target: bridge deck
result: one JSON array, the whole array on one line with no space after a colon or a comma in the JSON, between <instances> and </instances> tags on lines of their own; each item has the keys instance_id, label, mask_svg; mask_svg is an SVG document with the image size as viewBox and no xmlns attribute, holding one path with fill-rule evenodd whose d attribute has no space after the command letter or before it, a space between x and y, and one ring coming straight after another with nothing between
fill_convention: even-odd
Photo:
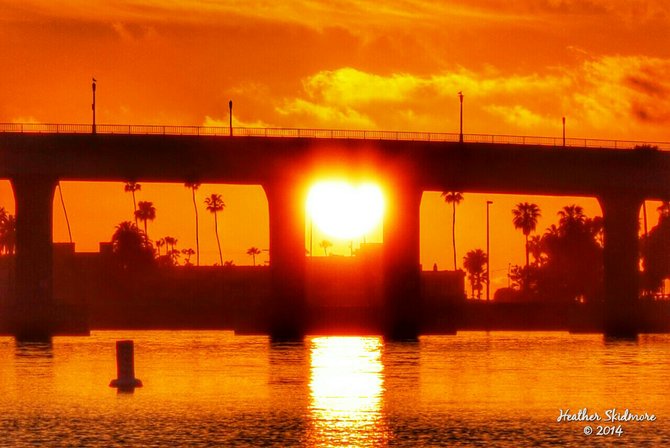
<instances>
[{"instance_id":1,"label":"bridge deck","mask_svg":"<svg viewBox=\"0 0 670 448\"><path fill-rule=\"evenodd\" d=\"M296 138L346 139L450 142L459 142L460 134L453 133L365 130L322 129L276 128L223 127L201 126L139 125L97 124L95 132L103 134L150 135L226 136L247 137ZM651 146L663 150L670 150L670 142L637 141L633 140L616 140L581 138L566 138L564 142L562 137L481 134L463 134L464 143L487 143L542 146L617 149L633 149L640 146ZM0 132L25 133L90 134L93 130L93 125L89 124L10 123L0 123Z\"/></svg>"}]
</instances>

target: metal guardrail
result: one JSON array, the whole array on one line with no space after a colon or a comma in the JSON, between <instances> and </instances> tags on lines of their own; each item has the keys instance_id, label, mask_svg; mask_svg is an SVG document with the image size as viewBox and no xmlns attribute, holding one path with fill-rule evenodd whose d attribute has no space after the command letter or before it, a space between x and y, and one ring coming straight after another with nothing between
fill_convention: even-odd
<instances>
[{"instance_id":1,"label":"metal guardrail","mask_svg":"<svg viewBox=\"0 0 670 448\"><path fill-rule=\"evenodd\" d=\"M459 133L413 132L397 131L317 129L281 128L260 128L234 127L231 134L235 137L307 138L329 139L393 140L404 141L459 142ZM226 136L230 136L231 129L227 127L151 125L130 125L98 124L95 131L100 134L149 135ZM0 133L44 133L67 134L91 134L94 126L88 124L53 124L31 123L0 123ZM464 134L462 139L467 143L486 143L532 145L563 147L563 137L522 136L510 135ZM616 149L633 149L640 146L651 146L663 150L670 150L670 142L654 142L627 140L615 140L580 138L566 138L565 147Z\"/></svg>"}]
</instances>

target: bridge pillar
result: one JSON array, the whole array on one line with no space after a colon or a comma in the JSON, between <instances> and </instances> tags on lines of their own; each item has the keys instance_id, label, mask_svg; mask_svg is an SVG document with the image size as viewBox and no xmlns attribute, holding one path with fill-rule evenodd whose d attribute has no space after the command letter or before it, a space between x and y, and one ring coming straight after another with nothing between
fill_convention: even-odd
<instances>
[{"instance_id":1,"label":"bridge pillar","mask_svg":"<svg viewBox=\"0 0 670 448\"><path fill-rule=\"evenodd\" d=\"M264 187L268 201L269 211L270 266L271 274L272 301L269 311L269 333L274 340L298 340L304 338L306 323L305 265L305 207L306 195L302 184L286 181L278 181Z\"/></svg>"},{"instance_id":2,"label":"bridge pillar","mask_svg":"<svg viewBox=\"0 0 670 448\"><path fill-rule=\"evenodd\" d=\"M52 211L54 194L57 181L43 176L25 176L11 179L14 193L16 210L16 272L16 285L14 301L10 314L10 326L16 338L22 340L42 340L50 338L54 330L53 274Z\"/></svg>"},{"instance_id":3,"label":"bridge pillar","mask_svg":"<svg viewBox=\"0 0 670 448\"><path fill-rule=\"evenodd\" d=\"M639 241L638 236L639 212L642 202L641 198L618 195L599 198L604 218L604 290L605 294L603 327L605 336L618 337L636 337L639 330L639 309L637 305L639 294Z\"/></svg>"},{"instance_id":4,"label":"bridge pillar","mask_svg":"<svg viewBox=\"0 0 670 448\"><path fill-rule=\"evenodd\" d=\"M383 292L385 321L384 336L392 340L400 340L417 339L420 333L421 305L420 269L420 207L422 192L418 187L397 185L387 188L383 235Z\"/></svg>"}]
</instances>

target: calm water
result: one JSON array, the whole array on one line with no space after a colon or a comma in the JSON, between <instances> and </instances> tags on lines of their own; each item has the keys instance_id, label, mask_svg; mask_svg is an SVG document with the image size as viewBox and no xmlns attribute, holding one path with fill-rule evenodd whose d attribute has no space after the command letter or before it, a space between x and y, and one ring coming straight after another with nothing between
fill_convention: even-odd
<instances>
[{"instance_id":1,"label":"calm water","mask_svg":"<svg viewBox=\"0 0 670 448\"><path fill-rule=\"evenodd\" d=\"M637 342L606 342L600 336L553 333L461 333L457 336L425 337L417 343L386 343L375 337L309 338L302 344L271 345L266 337L235 336L228 332L123 332L94 332L91 337L55 338L52 345L17 345L12 338L0 338L0 446L469 446L575 446L594 445L667 446L670 441L670 336L641 336ZM585 407L602 415L609 408L657 414L657 422L622 422L623 436L584 436L584 422L557 423L560 408L576 411ZM114 342L125 337L135 339L136 373L145 386L131 394L119 394L107 385L115 375Z\"/></svg>"}]
</instances>

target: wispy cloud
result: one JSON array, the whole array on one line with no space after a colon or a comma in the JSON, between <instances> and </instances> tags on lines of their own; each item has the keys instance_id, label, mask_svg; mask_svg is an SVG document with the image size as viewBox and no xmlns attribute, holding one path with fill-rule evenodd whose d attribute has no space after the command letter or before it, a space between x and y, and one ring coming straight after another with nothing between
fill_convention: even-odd
<instances>
[{"instance_id":1,"label":"wispy cloud","mask_svg":"<svg viewBox=\"0 0 670 448\"><path fill-rule=\"evenodd\" d=\"M276 110L284 116L297 114L303 122L313 117L312 124L327 123L340 126L424 130L415 127L429 125L431 130L453 129L456 119L457 91L464 90L469 128L475 133L488 130L516 132L553 132L560 127L560 117L567 114L573 126L578 126L585 132L619 129L629 131L640 130L650 123L668 123L670 115L670 60L659 58L609 56L586 60L575 70L552 69L543 74L505 75L491 70L479 73L464 69L427 76L420 76L404 73L381 75L346 67L337 70L321 71L303 80L303 97L285 98L285 104Z\"/></svg>"}]
</instances>

